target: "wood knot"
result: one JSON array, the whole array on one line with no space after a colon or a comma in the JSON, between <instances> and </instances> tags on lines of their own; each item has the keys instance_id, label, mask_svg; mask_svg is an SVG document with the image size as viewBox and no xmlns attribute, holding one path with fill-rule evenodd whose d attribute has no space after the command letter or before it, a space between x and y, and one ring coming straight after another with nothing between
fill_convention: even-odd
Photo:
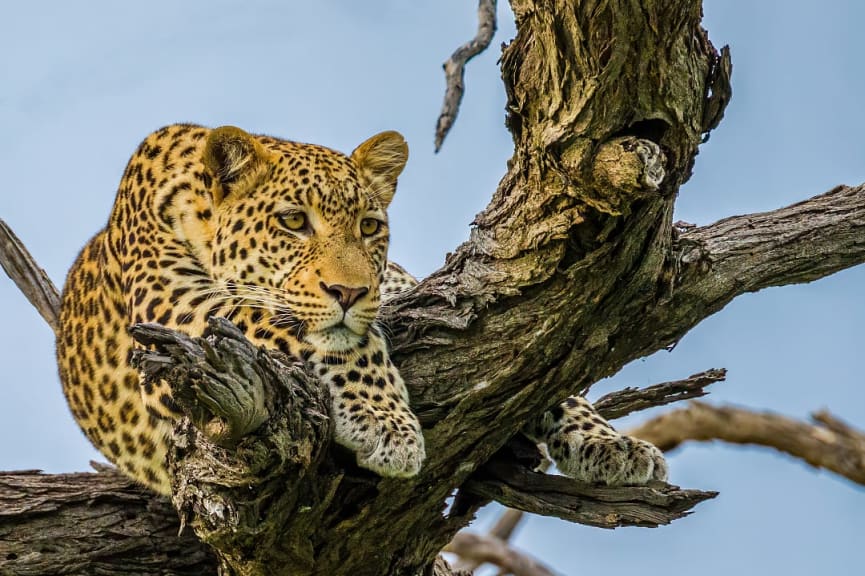
<instances>
[{"instance_id":1,"label":"wood knot","mask_svg":"<svg viewBox=\"0 0 865 576\"><path fill-rule=\"evenodd\" d=\"M596 186L610 187L631 197L637 197L658 191L664 178L666 158L661 148L652 141L631 136L625 136L608 141L600 146L595 156L592 173Z\"/></svg>"}]
</instances>

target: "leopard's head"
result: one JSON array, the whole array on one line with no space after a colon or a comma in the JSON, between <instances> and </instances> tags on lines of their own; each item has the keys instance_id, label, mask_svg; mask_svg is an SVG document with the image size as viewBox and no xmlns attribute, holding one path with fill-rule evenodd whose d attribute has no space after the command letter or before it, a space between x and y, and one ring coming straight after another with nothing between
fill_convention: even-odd
<instances>
[{"instance_id":1,"label":"leopard's head","mask_svg":"<svg viewBox=\"0 0 865 576\"><path fill-rule=\"evenodd\" d=\"M362 143L348 156L324 147L251 135L235 127L220 127L209 132L201 161L209 177L214 209L214 231L211 247L212 276L245 305L260 308L274 326L293 327L300 338L320 350L338 352L355 347L365 335L378 314L381 284L386 264L389 233L386 209L394 196L397 180L408 158L408 147L398 132L383 132Z\"/></svg>"}]
</instances>

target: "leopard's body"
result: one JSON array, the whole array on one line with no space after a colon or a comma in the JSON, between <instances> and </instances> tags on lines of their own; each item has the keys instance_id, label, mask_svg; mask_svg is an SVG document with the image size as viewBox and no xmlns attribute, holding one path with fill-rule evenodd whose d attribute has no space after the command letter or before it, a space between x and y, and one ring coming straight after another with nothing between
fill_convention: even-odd
<instances>
[{"instance_id":1,"label":"leopard's body","mask_svg":"<svg viewBox=\"0 0 865 576\"><path fill-rule=\"evenodd\" d=\"M133 155L122 178L108 225L87 244L69 273L63 294L56 350L61 378L73 415L92 443L123 471L156 491L168 493L171 486L165 463L172 421L180 413L165 383L143 383L128 361L134 345L127 328L139 322L154 322L200 336L210 315L229 317L253 343L278 349L308 363L331 392L336 441L356 452L358 464L386 476L416 475L426 454L419 422L409 407L406 387L388 355L385 340L375 322L381 300L413 285L415 279L387 260L388 234L386 211L409 153L403 138L393 131L371 137L348 156L323 147L249 134L231 126L214 129L185 124L168 126L150 135ZM606 459L643 462L647 459L617 455L583 453L594 437L581 413L562 408L546 413L526 429L534 439L546 443L564 471L579 470L581 465L567 462L583 456L583 467L601 470ZM639 464L639 474L590 474L585 478L609 483L644 482L662 471L653 452L654 472Z\"/></svg>"}]
</instances>

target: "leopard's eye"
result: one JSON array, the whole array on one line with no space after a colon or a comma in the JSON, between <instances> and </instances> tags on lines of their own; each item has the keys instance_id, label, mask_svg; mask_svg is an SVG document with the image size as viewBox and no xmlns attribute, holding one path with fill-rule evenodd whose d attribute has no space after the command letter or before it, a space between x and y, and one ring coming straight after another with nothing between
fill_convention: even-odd
<instances>
[{"instance_id":1,"label":"leopard's eye","mask_svg":"<svg viewBox=\"0 0 865 576\"><path fill-rule=\"evenodd\" d=\"M275 216L281 225L291 231L299 231L304 230L307 226L308 221L305 213L297 211L278 214Z\"/></svg>"},{"instance_id":2,"label":"leopard's eye","mask_svg":"<svg viewBox=\"0 0 865 576\"><path fill-rule=\"evenodd\" d=\"M362 235L366 237L371 236L375 234L380 230L381 226L381 221L374 218L363 218L360 224L360 228Z\"/></svg>"}]
</instances>

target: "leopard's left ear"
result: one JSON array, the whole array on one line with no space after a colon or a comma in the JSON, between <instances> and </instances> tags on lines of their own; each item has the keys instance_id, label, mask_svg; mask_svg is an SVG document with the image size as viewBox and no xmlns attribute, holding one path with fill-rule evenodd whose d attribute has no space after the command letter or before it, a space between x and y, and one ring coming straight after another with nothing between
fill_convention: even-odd
<instances>
[{"instance_id":1,"label":"leopard's left ear","mask_svg":"<svg viewBox=\"0 0 865 576\"><path fill-rule=\"evenodd\" d=\"M391 203L395 192L398 177L403 170L408 158L408 147L402 135L395 131L387 131L376 135L365 141L352 152L351 157L358 168L360 177L373 195L386 207Z\"/></svg>"},{"instance_id":2,"label":"leopard's left ear","mask_svg":"<svg viewBox=\"0 0 865 576\"><path fill-rule=\"evenodd\" d=\"M270 156L262 144L253 136L239 128L232 126L223 126L212 130L208 134L202 158L202 162L216 182L212 190L214 203L217 207L228 197L237 193L261 175Z\"/></svg>"}]
</instances>

